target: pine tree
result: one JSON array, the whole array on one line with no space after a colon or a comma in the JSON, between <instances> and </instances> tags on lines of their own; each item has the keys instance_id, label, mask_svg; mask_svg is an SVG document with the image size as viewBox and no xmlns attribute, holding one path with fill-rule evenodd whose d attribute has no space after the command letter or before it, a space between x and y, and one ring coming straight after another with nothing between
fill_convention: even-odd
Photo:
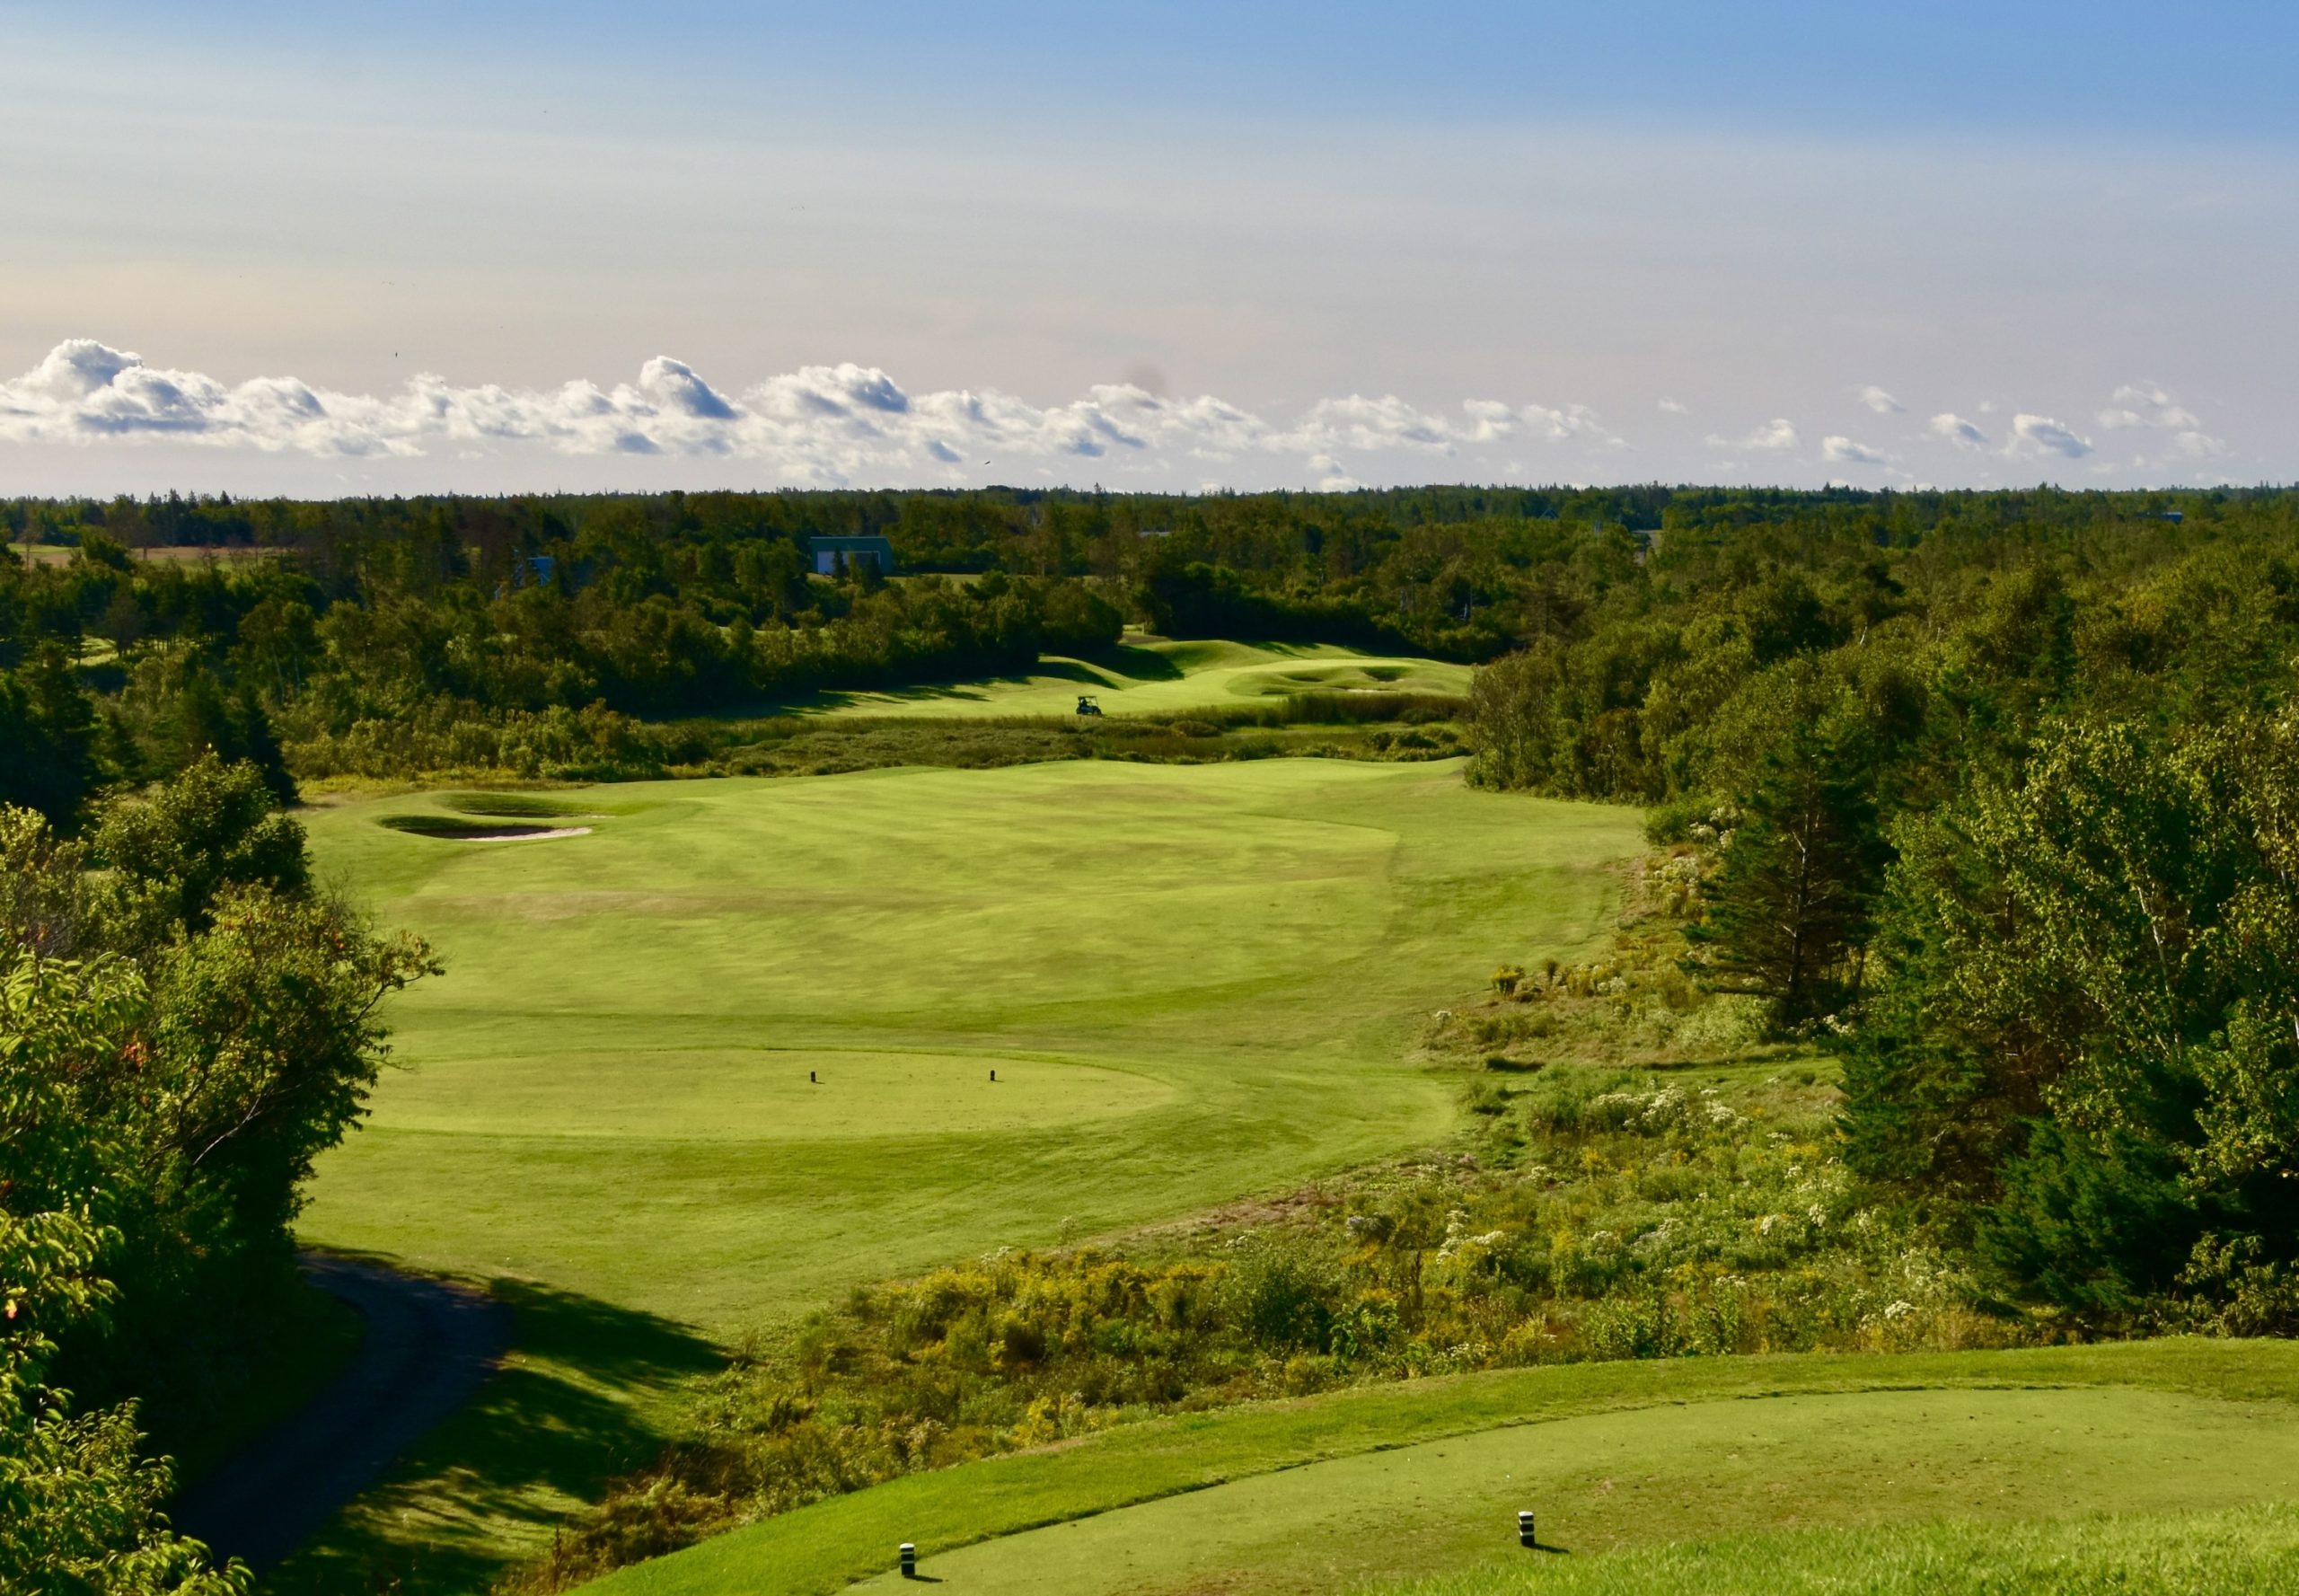
<instances>
[{"instance_id":1,"label":"pine tree","mask_svg":"<svg viewBox=\"0 0 2299 1596\"><path fill-rule=\"evenodd\" d=\"M1871 907L1889 853L1880 830L1872 764L1856 729L1820 727L1800 722L1765 756L1706 895L1709 906L1703 922L1692 929L1695 972L1715 989L1769 999L1775 1024L1792 1027L1831 1013L1855 996Z\"/></svg>"},{"instance_id":2,"label":"pine tree","mask_svg":"<svg viewBox=\"0 0 2299 1596\"><path fill-rule=\"evenodd\" d=\"M15 673L0 672L0 801L35 809L57 825L69 825L96 780L93 710L61 648L50 642L37 648Z\"/></svg>"}]
</instances>

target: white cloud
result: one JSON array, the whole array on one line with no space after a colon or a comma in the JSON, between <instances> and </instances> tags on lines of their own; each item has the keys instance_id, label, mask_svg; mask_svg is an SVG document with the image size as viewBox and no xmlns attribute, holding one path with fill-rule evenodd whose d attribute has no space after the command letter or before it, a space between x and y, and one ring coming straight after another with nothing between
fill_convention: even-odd
<instances>
[{"instance_id":1,"label":"white cloud","mask_svg":"<svg viewBox=\"0 0 2299 1596\"><path fill-rule=\"evenodd\" d=\"M230 442L269 451L286 449L351 455L410 452L377 426L374 401L346 401L331 408L317 392L293 379L257 379L229 389L200 374L146 366L138 357L89 339L70 339L55 347L35 368L13 383L0 384L0 440L62 436L81 442L142 438Z\"/></svg>"},{"instance_id":2,"label":"white cloud","mask_svg":"<svg viewBox=\"0 0 2299 1596\"><path fill-rule=\"evenodd\" d=\"M1896 413L1903 410L1905 407L1890 393L1880 386L1870 384L1857 390L1857 399L1869 409L1880 414Z\"/></svg>"},{"instance_id":3,"label":"white cloud","mask_svg":"<svg viewBox=\"0 0 2299 1596\"><path fill-rule=\"evenodd\" d=\"M1581 441L1612 447L1625 446L1625 441L1600 426L1590 406L1572 405L1560 409L1537 404L1512 407L1498 401L1472 400L1463 404L1472 421L1464 441L1479 444L1504 437L1522 436L1550 442Z\"/></svg>"},{"instance_id":4,"label":"white cloud","mask_svg":"<svg viewBox=\"0 0 2299 1596\"><path fill-rule=\"evenodd\" d=\"M2014 417L2013 439L2005 453L2054 454L2073 460L2092 454L2093 445L2051 418L2021 412Z\"/></svg>"},{"instance_id":5,"label":"white cloud","mask_svg":"<svg viewBox=\"0 0 2299 1596\"><path fill-rule=\"evenodd\" d=\"M646 361L635 383L606 388L579 380L550 391L456 385L436 375L417 375L398 395L377 397L321 391L289 378L260 378L229 387L200 374L166 370L92 339L61 343L28 374L0 384L0 442L58 441L83 444L141 437L322 455L410 455L531 445L572 455L664 455L765 461L792 481L834 483L866 475L945 480L987 462L998 468L1082 461L1166 464L1171 455L1220 462L1247 455L1298 457L1325 481L1353 482L1335 462L1343 454L1447 455L1504 439L1605 448L1625 446L1587 408L1468 400L1461 421L1421 410L1394 395L1321 400L1285 427L1211 396L1168 399L1128 383L1097 386L1070 403L1042 407L991 389L908 393L885 371L850 364L801 367L736 392L717 388L686 363L663 357Z\"/></svg>"},{"instance_id":6,"label":"white cloud","mask_svg":"<svg viewBox=\"0 0 2299 1596\"><path fill-rule=\"evenodd\" d=\"M1680 416L1687 416L1691 413L1689 407L1672 398L1663 397L1658 401L1658 409L1664 413Z\"/></svg>"},{"instance_id":7,"label":"white cloud","mask_svg":"<svg viewBox=\"0 0 2299 1596\"><path fill-rule=\"evenodd\" d=\"M1823 440L1822 459L1836 463L1883 464L1887 458L1881 452L1842 436L1829 436Z\"/></svg>"},{"instance_id":8,"label":"white cloud","mask_svg":"<svg viewBox=\"0 0 2299 1596\"><path fill-rule=\"evenodd\" d=\"M1933 416L1927 424L1927 432L1963 447L1984 448L1988 441L1986 435L1977 425L1951 412Z\"/></svg>"},{"instance_id":9,"label":"white cloud","mask_svg":"<svg viewBox=\"0 0 2299 1596\"><path fill-rule=\"evenodd\" d=\"M2162 458L2196 461L2221 458L2229 452L2225 442L2207 433L2200 419L2157 384L2145 383L2127 384L2117 389L2112 396L2116 407L2099 411L2100 425L2110 430L2152 431L2168 435ZM2150 463L2143 455L2134 464L2143 470Z\"/></svg>"},{"instance_id":10,"label":"white cloud","mask_svg":"<svg viewBox=\"0 0 2299 1596\"><path fill-rule=\"evenodd\" d=\"M1757 449L1772 450L1792 449L1799 445L1800 438L1797 430L1791 421L1784 418L1776 418L1758 428L1741 441L1741 446Z\"/></svg>"},{"instance_id":11,"label":"white cloud","mask_svg":"<svg viewBox=\"0 0 2299 1596\"><path fill-rule=\"evenodd\" d=\"M1393 394L1375 400L1353 393L1345 399L1318 401L1297 425L1290 436L1298 447L1313 450L1343 447L1363 450L1409 448L1449 454L1456 440L1455 429L1442 418L1418 410Z\"/></svg>"},{"instance_id":12,"label":"white cloud","mask_svg":"<svg viewBox=\"0 0 2299 1596\"><path fill-rule=\"evenodd\" d=\"M1511 408L1502 401L1476 400L1464 401L1463 409L1471 417L1471 436L1473 441L1483 442L1512 436L1515 430L1515 417Z\"/></svg>"}]
</instances>

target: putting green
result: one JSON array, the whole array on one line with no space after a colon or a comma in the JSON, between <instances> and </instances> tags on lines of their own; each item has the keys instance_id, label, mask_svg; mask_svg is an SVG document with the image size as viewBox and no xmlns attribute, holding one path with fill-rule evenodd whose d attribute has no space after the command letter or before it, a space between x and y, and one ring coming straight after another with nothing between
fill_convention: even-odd
<instances>
[{"instance_id":1,"label":"putting green","mask_svg":"<svg viewBox=\"0 0 2299 1596\"><path fill-rule=\"evenodd\" d=\"M1095 694L1106 713L1166 715L1308 692L1383 692L1461 695L1467 692L1471 667L1424 658L1367 655L1338 646L1312 644L1252 644L1210 640L1126 644L1089 659L1049 657L1029 675L880 692L828 694L808 712L839 717L897 715L936 717L1070 715L1080 694Z\"/></svg>"},{"instance_id":2,"label":"putting green","mask_svg":"<svg viewBox=\"0 0 2299 1596\"><path fill-rule=\"evenodd\" d=\"M465 1133L720 1141L851 1139L1016 1129L1140 1112L1171 1101L1175 1089L1150 1078L1072 1062L1022 1058L994 1053L889 1053L859 1050L700 1048L648 1053L647 1089L611 1116L601 1115L589 1082L630 1067L621 1053L491 1058L484 1063L489 1088L481 1106L412 1103L396 1119L401 1129Z\"/></svg>"},{"instance_id":3,"label":"putting green","mask_svg":"<svg viewBox=\"0 0 2299 1596\"><path fill-rule=\"evenodd\" d=\"M983 1251L1143 1222L1440 1138L1454 1122L1448 1085L1402 1060L1413 1029L1502 958L1571 954L1609 928L1614 863L1639 845L1634 812L1469 790L1457 767L1297 760L1188 767L1079 762L988 772L889 770L834 778L638 784L568 797L591 833L510 844L409 833L380 821L471 806L469 795L348 801L309 815L316 855L383 924L431 938L449 966L391 1007L399 1060L376 1091L370 1126L322 1161L300 1230L307 1241L384 1253L424 1267L531 1282L732 1336L867 1279Z\"/></svg>"}]
</instances>

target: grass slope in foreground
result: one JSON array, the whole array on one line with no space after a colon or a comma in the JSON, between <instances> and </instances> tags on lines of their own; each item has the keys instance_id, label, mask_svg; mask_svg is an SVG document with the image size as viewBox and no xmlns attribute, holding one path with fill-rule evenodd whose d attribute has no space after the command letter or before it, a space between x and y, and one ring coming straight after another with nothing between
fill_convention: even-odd
<instances>
[{"instance_id":1,"label":"grass slope in foreground","mask_svg":"<svg viewBox=\"0 0 2299 1596\"><path fill-rule=\"evenodd\" d=\"M567 794L542 818L589 834L501 842L420 835L379 824L397 815L465 813L451 797L357 800L310 815L314 850L385 925L417 929L441 948L450 973L411 992L390 1014L404 1070L386 1075L370 1126L322 1164L303 1237L490 1283L519 1309L521 1354L473 1411L281 1584L291 1591L343 1584L341 1557L407 1573L411 1589L468 1588L505 1556L534 1551L557 1512L660 1445L647 1413L720 1342L868 1280L989 1250L1135 1224L1428 1142L1453 1124L1451 1089L1400 1057L1426 1009L1455 1000L1503 947L1578 950L1609 928L1616 861L1639 845L1634 812L1467 790L1457 766L1279 761L1197 767L1083 763L975 772L896 769L829 779L638 784Z\"/></svg>"},{"instance_id":2,"label":"grass slope in foreground","mask_svg":"<svg viewBox=\"0 0 2299 1596\"><path fill-rule=\"evenodd\" d=\"M800 711L836 717L889 716L949 718L1071 714L1079 694L1097 695L1106 713L1160 716L1303 693L1361 691L1464 695L1468 690L1469 666L1417 657L1373 656L1334 645L1161 640L1124 644L1088 658L1045 657L1033 674L1022 676L875 692L829 693Z\"/></svg>"},{"instance_id":3,"label":"grass slope in foreground","mask_svg":"<svg viewBox=\"0 0 2299 1596\"><path fill-rule=\"evenodd\" d=\"M1061 1446L909 1477L761 1523L585 1587L603 1596L824 1596L859 1578L889 1589L893 1548L911 1539L947 1592L1098 1593L1325 1592L1541 1556L1543 1573L1599 1553L1762 1529L1907 1524L1953 1518L2006 1523L2103 1513L2185 1513L2299 1496L2299 1346L2187 1341L1977 1354L1762 1357L1561 1366L1414 1382L1132 1426ZM1543 1543L1571 1556L1518 1552L1513 1513L1527 1505L1540 1513Z\"/></svg>"},{"instance_id":4,"label":"grass slope in foreground","mask_svg":"<svg viewBox=\"0 0 2299 1596\"><path fill-rule=\"evenodd\" d=\"M2270 1596L2299 1592L2299 1506L2276 1504L2207 1514L2101 1518L2014 1526L1960 1522L1885 1530L1783 1532L1647 1549L1563 1565L1538 1557L1466 1575L1387 1588L1388 1596L1675 1596L1692 1591L1709 1596L1938 1596L1944 1592L1985 1592L1989 1596L2216 1596L2235 1592Z\"/></svg>"}]
</instances>

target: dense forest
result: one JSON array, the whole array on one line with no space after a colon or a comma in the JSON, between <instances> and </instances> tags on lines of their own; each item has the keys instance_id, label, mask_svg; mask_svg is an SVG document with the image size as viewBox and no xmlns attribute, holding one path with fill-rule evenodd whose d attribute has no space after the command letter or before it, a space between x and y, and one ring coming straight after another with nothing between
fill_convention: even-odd
<instances>
[{"instance_id":1,"label":"dense forest","mask_svg":"<svg viewBox=\"0 0 2299 1596\"><path fill-rule=\"evenodd\" d=\"M1846 1057L1844 1133L1850 1168L1938 1213L2004 1292L2102 1325L2183 1304L2253 1330L2299 1327L2299 556L2289 498L2269 494L2165 510L2129 499L2041 500L1986 530L1969 518L1903 540L1882 505L1849 516L1816 507L1744 540L1742 516L1722 510L1673 519L1647 570L1694 568L1574 635L1541 637L1479 675L1480 779L1499 784L1649 803L1654 837L1712 846L1693 966L1712 986L1762 996L1781 1031L1825 1037Z\"/></svg>"},{"instance_id":2,"label":"dense forest","mask_svg":"<svg viewBox=\"0 0 2299 1596\"><path fill-rule=\"evenodd\" d=\"M712 769L699 726L768 714L818 692L1019 671L1046 654L1090 655L1136 625L1163 635L1371 644L1479 665L1465 721L1478 783L1644 806L1654 842L1696 862L1682 971L1706 990L1757 1000L1774 1033L1835 1050L1844 1071L1830 1134L1872 1195L1971 1262L1984 1302L2085 1334L2171 1326L2287 1334L2299 1320L2299 491L1797 493L1653 487L1605 490L1470 489L1181 498L1016 490L252 503L208 498L0 504L15 550L0 556L0 906L10 933L0 1028L0 1585L34 1541L102 1518L148 1568L88 1586L131 1591L212 1579L147 1525L159 1488L135 1461L129 1411L216 1302L258 1299L285 1278L296 1181L353 1119L380 1054L374 1001L427 968L424 950L380 940L313 891L289 805L312 782L431 777L609 780ZM897 566L815 575L810 538L885 536ZM52 1483L69 1477L113 1503L100 1515Z\"/></svg>"}]
</instances>

